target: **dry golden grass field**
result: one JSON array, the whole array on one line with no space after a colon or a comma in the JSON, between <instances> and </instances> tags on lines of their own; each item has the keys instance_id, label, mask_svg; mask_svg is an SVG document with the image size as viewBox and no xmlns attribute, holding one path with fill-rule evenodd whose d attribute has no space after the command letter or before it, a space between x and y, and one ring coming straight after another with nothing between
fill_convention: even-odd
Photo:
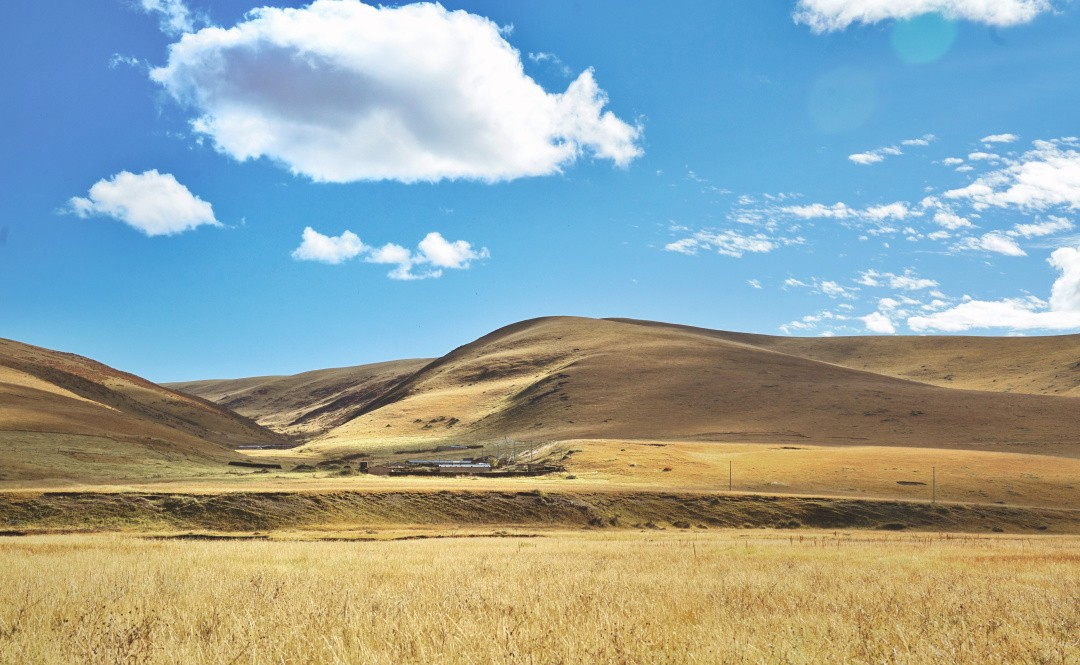
<instances>
[{"instance_id":1,"label":"dry golden grass field","mask_svg":"<svg viewBox=\"0 0 1080 665\"><path fill-rule=\"evenodd\" d=\"M497 534L441 532L442 538L345 542L296 541L203 541L81 535L0 538L0 663L27 663L371 663L538 663L839 663L1072 664L1080 662L1080 541L1073 537L978 537L947 535L869 535L858 532L517 532Z\"/></svg>"}]
</instances>

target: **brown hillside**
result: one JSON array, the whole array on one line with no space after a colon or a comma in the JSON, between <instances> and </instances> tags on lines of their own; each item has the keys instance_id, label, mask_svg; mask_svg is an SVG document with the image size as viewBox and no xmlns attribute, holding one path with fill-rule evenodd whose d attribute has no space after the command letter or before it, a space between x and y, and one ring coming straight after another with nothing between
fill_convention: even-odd
<instances>
[{"instance_id":1,"label":"brown hillside","mask_svg":"<svg viewBox=\"0 0 1080 665\"><path fill-rule=\"evenodd\" d=\"M687 330L811 359L939 386L972 390L1080 397L1080 335L1029 337L915 336L890 336L815 338L782 337L715 331L685 327ZM647 326L673 327L667 324L621 319L613 320Z\"/></svg>"},{"instance_id":2,"label":"brown hillside","mask_svg":"<svg viewBox=\"0 0 1080 665\"><path fill-rule=\"evenodd\" d=\"M169 388L210 400L273 430L295 436L308 437L318 435L346 422L396 385L432 361L426 359L385 362L361 366L312 371L290 376L276 376L223 380L207 380L166 384Z\"/></svg>"},{"instance_id":3,"label":"brown hillside","mask_svg":"<svg viewBox=\"0 0 1080 665\"><path fill-rule=\"evenodd\" d=\"M236 457L229 451L235 446L285 442L285 438L208 401L169 390L145 380L82 357L36 347L9 340L0 340L0 438L3 466L12 477L24 475L11 470L36 468L43 474L65 474L55 458L57 454L89 464L121 461L135 465L145 455L161 460L209 462Z\"/></svg>"},{"instance_id":4,"label":"brown hillside","mask_svg":"<svg viewBox=\"0 0 1080 665\"><path fill-rule=\"evenodd\" d=\"M381 439L492 439L506 435L533 440L584 438L676 438L725 441L960 447L1080 456L1080 409L1072 397L995 393L937 387L752 345L761 338L661 324L559 317L522 322L501 329L436 360L367 406L358 417L330 431L310 446L373 445ZM1006 364L1014 357L1002 351Z\"/></svg>"}]
</instances>

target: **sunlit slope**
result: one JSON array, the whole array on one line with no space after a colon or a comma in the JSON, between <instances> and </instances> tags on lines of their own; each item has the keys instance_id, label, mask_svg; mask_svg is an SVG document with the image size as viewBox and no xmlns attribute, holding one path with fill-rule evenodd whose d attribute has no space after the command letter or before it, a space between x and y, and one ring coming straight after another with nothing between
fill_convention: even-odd
<instances>
[{"instance_id":1,"label":"sunlit slope","mask_svg":"<svg viewBox=\"0 0 1080 665\"><path fill-rule=\"evenodd\" d=\"M386 362L360 366L312 371L290 376L276 376L223 380L208 380L166 384L170 388L207 399L274 430L296 436L307 437L323 433L347 421L394 386L429 363L429 358Z\"/></svg>"},{"instance_id":2,"label":"sunlit slope","mask_svg":"<svg viewBox=\"0 0 1080 665\"><path fill-rule=\"evenodd\" d=\"M159 459L208 462L234 457L229 451L234 446L283 442L284 438L206 400L175 392L88 359L7 340L0 340L0 453L7 481L20 474L11 469L33 467L46 474L50 468L66 465L46 463L59 451L76 462L107 464L122 458L125 464L137 464L142 452ZM75 462L69 470L54 469L63 475L80 473Z\"/></svg>"},{"instance_id":3,"label":"sunlit slope","mask_svg":"<svg viewBox=\"0 0 1080 665\"><path fill-rule=\"evenodd\" d=\"M817 338L779 337L687 328L701 333L807 358L939 386L973 390L1080 397L1080 335L1025 337L922 336L882 336ZM670 324L618 319L625 322L646 326L671 328Z\"/></svg>"},{"instance_id":4,"label":"sunlit slope","mask_svg":"<svg viewBox=\"0 0 1080 665\"><path fill-rule=\"evenodd\" d=\"M607 438L681 438L698 440L792 442L999 449L1080 456L1080 406L1073 398L981 392L941 388L765 349L730 338L730 334L668 325L560 317L526 321L498 330L435 361L367 407L367 412L327 433L314 446L368 442L387 437L402 439L490 439L508 435L524 439Z\"/></svg>"}]
</instances>

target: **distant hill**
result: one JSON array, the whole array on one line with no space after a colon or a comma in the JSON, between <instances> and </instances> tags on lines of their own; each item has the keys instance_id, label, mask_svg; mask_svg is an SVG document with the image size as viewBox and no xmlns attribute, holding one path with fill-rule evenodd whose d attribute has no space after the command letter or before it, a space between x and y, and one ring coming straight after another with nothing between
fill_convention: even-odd
<instances>
[{"instance_id":1,"label":"distant hill","mask_svg":"<svg viewBox=\"0 0 1080 665\"><path fill-rule=\"evenodd\" d=\"M1080 404L1072 397L1077 385L1062 363L1080 351L1080 336L1044 339L934 338L791 340L637 321L554 317L525 321L502 328L417 369L410 365L376 397L368 390L340 424L317 437L308 447L377 445L380 440L453 441L497 439L506 436L532 440L584 438L661 438L726 441L960 447L1080 456ZM275 416L272 411L250 414L269 424ZM898 378L923 373L927 383ZM999 392L942 386L996 387ZM1052 394L1019 394L1019 388Z\"/></svg>"},{"instance_id":2,"label":"distant hill","mask_svg":"<svg viewBox=\"0 0 1080 665\"><path fill-rule=\"evenodd\" d=\"M168 388L205 398L282 433L308 438L320 435L346 422L399 383L430 363L430 359L392 361L353 367L312 371L290 376L274 376L224 380L208 380L163 384Z\"/></svg>"},{"instance_id":3,"label":"distant hill","mask_svg":"<svg viewBox=\"0 0 1080 665\"><path fill-rule=\"evenodd\" d=\"M83 357L0 339L0 480L35 477L87 477L107 467L124 467L130 473L152 473L155 464L167 471L170 465L217 464L237 456L230 451L239 445L284 444L288 439L209 401L179 393Z\"/></svg>"},{"instance_id":4,"label":"distant hill","mask_svg":"<svg viewBox=\"0 0 1080 665\"><path fill-rule=\"evenodd\" d=\"M815 338L781 337L686 328L685 329L792 355L944 387L987 391L1080 397L1080 335L1021 337L930 336L882 336ZM672 327L666 324L615 319L619 321L643 325Z\"/></svg>"}]
</instances>

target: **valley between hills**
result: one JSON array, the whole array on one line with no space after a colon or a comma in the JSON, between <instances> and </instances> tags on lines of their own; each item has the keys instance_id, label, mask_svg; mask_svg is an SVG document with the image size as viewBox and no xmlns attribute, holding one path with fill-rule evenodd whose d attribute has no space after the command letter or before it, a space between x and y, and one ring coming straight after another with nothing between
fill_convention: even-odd
<instances>
[{"instance_id":1,"label":"valley between hills","mask_svg":"<svg viewBox=\"0 0 1080 665\"><path fill-rule=\"evenodd\" d=\"M511 324L435 359L412 359L278 376L207 380L159 385L81 357L7 340L0 342L0 520L16 532L83 528L236 531L369 525L526 525L614 527L801 526L1078 533L1080 524L1080 335L1018 338L932 337L778 338L634 320L551 317ZM517 461L550 465L548 474L525 477L357 474L357 470L419 457L496 459L510 455Z\"/></svg>"}]
</instances>

